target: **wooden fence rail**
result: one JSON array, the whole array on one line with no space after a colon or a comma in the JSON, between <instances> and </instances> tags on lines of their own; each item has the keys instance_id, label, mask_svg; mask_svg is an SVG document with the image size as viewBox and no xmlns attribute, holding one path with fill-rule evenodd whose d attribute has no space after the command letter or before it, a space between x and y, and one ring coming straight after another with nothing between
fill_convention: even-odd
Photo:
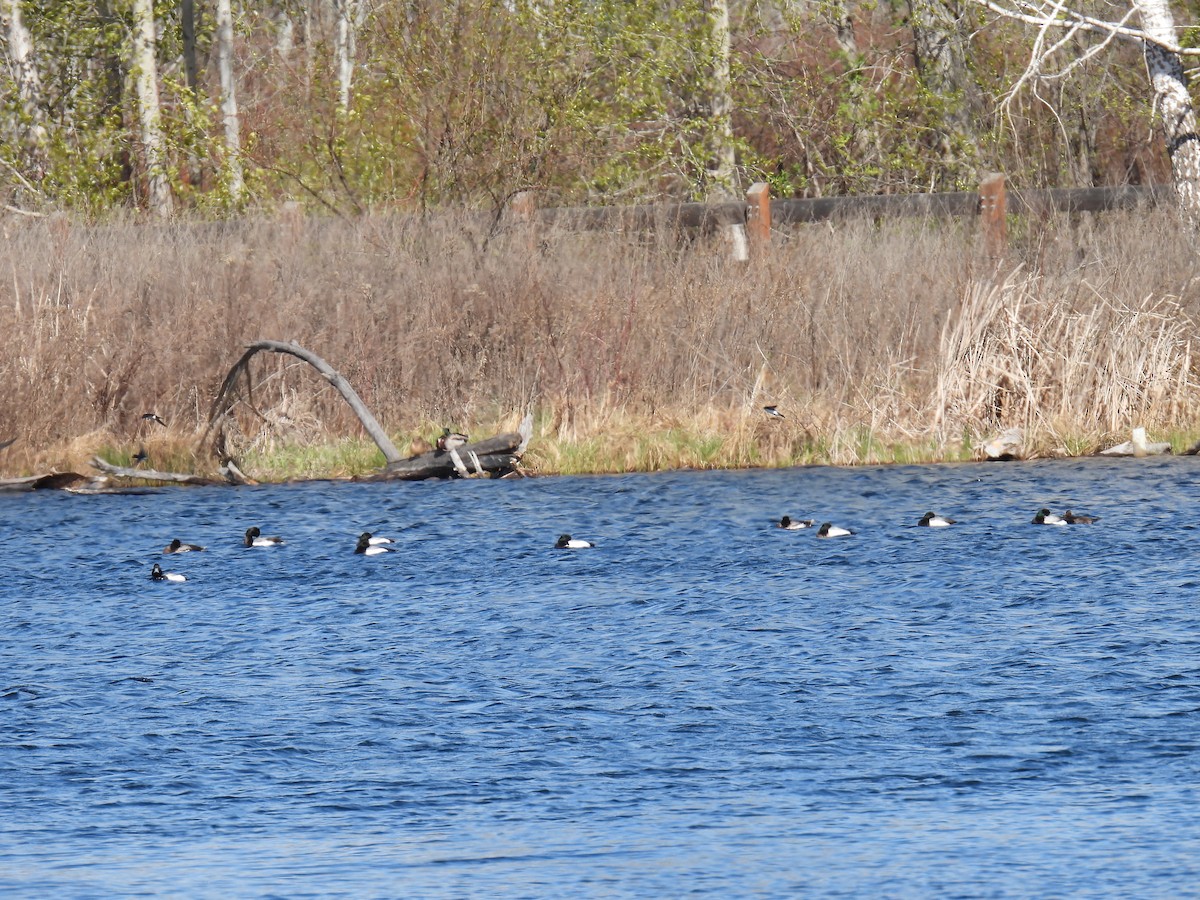
<instances>
[{"instance_id":1,"label":"wooden fence rail","mask_svg":"<svg viewBox=\"0 0 1200 900\"><path fill-rule=\"evenodd\" d=\"M769 248L773 225L810 223L847 218L977 217L989 255L999 256L1007 249L1007 216L1059 212L1101 212L1171 202L1174 190L1166 185L1008 191L1005 176L998 174L986 177L978 191L899 195L849 196L823 198L771 199L768 185L759 182L750 188L744 201L642 205L629 207L577 207L534 209L531 194L521 194L513 201L512 210L520 220L576 230L639 230L676 227L709 228L732 225L745 225L752 246L760 253Z\"/></svg>"}]
</instances>

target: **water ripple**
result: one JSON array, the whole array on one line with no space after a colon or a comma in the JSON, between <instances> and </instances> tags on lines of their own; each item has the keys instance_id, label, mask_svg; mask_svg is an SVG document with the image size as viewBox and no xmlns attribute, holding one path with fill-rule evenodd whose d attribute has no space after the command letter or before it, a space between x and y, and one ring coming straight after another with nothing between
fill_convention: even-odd
<instances>
[{"instance_id":1,"label":"water ripple","mask_svg":"<svg viewBox=\"0 0 1200 900\"><path fill-rule=\"evenodd\" d=\"M168 894L195 896L678 896L832 896L1187 895L1197 879L1196 749L1200 744L1200 644L1193 593L1200 565L1191 548L1199 490L1194 458L658 475L434 484L312 484L75 498L51 492L0 496L0 660L4 673L0 757L9 778L0 841L0 888L6 896ZM858 535L828 541L771 527L782 513L849 525ZM169 559L186 584L152 584L148 568L175 535L210 550ZM1029 524L1042 505L1083 509L1103 517L1095 526L1054 529ZM395 536L397 553L368 560L349 552L362 529ZM284 548L245 550L240 536L251 523L287 538ZM929 507L960 520L951 530L914 527ZM596 541L594 551L553 551L563 531Z\"/></svg>"}]
</instances>

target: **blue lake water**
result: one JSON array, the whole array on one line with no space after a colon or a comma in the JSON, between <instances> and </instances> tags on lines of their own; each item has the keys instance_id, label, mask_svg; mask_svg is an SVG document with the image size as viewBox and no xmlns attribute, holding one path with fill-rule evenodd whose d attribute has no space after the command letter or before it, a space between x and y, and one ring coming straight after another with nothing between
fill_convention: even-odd
<instances>
[{"instance_id":1,"label":"blue lake water","mask_svg":"<svg viewBox=\"0 0 1200 900\"><path fill-rule=\"evenodd\" d=\"M192 896L379 897L1194 896L1200 873L1200 488L1197 458L704 473L411 484L314 484L84 496L47 492L0 496L0 894L6 897ZM827 540L771 527L782 513L849 526L857 535ZM1039 506L1102 515L1097 525L1056 528L1029 524ZM352 554L360 530L395 536L397 552L370 559ZM281 549L243 549L240 537L251 524L288 539ZM164 557L159 550L173 537L208 545L205 553ZM185 584L154 583L147 577L154 561L188 576ZM597 542L594 550L551 550L562 531ZM914 527L926 509L960 520L948 530Z\"/></svg>"}]
</instances>

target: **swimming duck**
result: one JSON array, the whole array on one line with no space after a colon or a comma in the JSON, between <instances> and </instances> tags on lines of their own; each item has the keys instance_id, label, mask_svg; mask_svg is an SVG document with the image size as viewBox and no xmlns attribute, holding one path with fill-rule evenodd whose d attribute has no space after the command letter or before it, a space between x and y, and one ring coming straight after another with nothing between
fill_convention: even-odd
<instances>
[{"instance_id":1,"label":"swimming duck","mask_svg":"<svg viewBox=\"0 0 1200 900\"><path fill-rule=\"evenodd\" d=\"M263 537L258 526L253 526L246 531L244 541L245 547L270 547L284 545L284 540L278 536Z\"/></svg>"},{"instance_id":2,"label":"swimming duck","mask_svg":"<svg viewBox=\"0 0 1200 900\"><path fill-rule=\"evenodd\" d=\"M936 527L947 527L951 525L956 524L956 520L936 514L930 510L922 517L918 523L919 526Z\"/></svg>"},{"instance_id":3,"label":"swimming duck","mask_svg":"<svg viewBox=\"0 0 1200 900\"><path fill-rule=\"evenodd\" d=\"M181 553L197 551L202 551L206 548L202 546L189 543L184 543L178 538L172 540L170 544L161 551L165 554Z\"/></svg>"},{"instance_id":4,"label":"swimming duck","mask_svg":"<svg viewBox=\"0 0 1200 900\"><path fill-rule=\"evenodd\" d=\"M833 525L828 522L824 522L819 528L816 537L823 538L845 536L856 534L851 530Z\"/></svg>"},{"instance_id":5,"label":"swimming duck","mask_svg":"<svg viewBox=\"0 0 1200 900\"><path fill-rule=\"evenodd\" d=\"M1079 524L1091 524L1099 521L1099 517L1095 517L1087 515L1077 515L1068 509L1063 513L1062 518L1068 525Z\"/></svg>"},{"instance_id":6,"label":"swimming duck","mask_svg":"<svg viewBox=\"0 0 1200 900\"><path fill-rule=\"evenodd\" d=\"M158 563L155 563L152 568L151 575L152 580L159 581L184 582L187 580L184 575L172 572L164 572Z\"/></svg>"},{"instance_id":7,"label":"swimming duck","mask_svg":"<svg viewBox=\"0 0 1200 900\"><path fill-rule=\"evenodd\" d=\"M469 440L468 435L455 432L451 432L449 428L444 428L443 433L437 440L437 449L444 451L448 451L465 445Z\"/></svg>"},{"instance_id":8,"label":"swimming duck","mask_svg":"<svg viewBox=\"0 0 1200 900\"><path fill-rule=\"evenodd\" d=\"M787 514L781 517L776 527L787 530L799 530L809 528L814 525L814 520L793 520Z\"/></svg>"},{"instance_id":9,"label":"swimming duck","mask_svg":"<svg viewBox=\"0 0 1200 900\"><path fill-rule=\"evenodd\" d=\"M1064 518L1051 513L1048 508L1041 508L1032 520L1032 524L1047 525L1064 526L1068 524Z\"/></svg>"},{"instance_id":10,"label":"swimming duck","mask_svg":"<svg viewBox=\"0 0 1200 900\"><path fill-rule=\"evenodd\" d=\"M392 538L380 536L376 536L369 532L363 532L360 536L359 541L366 540L370 546L374 546L388 544L394 544L395 542Z\"/></svg>"},{"instance_id":11,"label":"swimming duck","mask_svg":"<svg viewBox=\"0 0 1200 900\"><path fill-rule=\"evenodd\" d=\"M587 540L573 538L568 534L561 534L557 540L555 547L557 549L576 549L591 548L595 545Z\"/></svg>"},{"instance_id":12,"label":"swimming duck","mask_svg":"<svg viewBox=\"0 0 1200 900\"><path fill-rule=\"evenodd\" d=\"M384 554L390 552L395 552L393 548L371 544L372 538L369 533L363 533L359 538L354 552L357 554L372 556ZM390 543L390 539L384 539Z\"/></svg>"}]
</instances>

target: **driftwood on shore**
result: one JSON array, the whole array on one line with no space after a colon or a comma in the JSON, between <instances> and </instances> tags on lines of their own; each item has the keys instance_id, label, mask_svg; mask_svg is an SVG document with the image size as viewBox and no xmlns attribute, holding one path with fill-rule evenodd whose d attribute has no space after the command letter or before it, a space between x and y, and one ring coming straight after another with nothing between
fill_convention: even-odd
<instances>
[{"instance_id":1,"label":"driftwood on shore","mask_svg":"<svg viewBox=\"0 0 1200 900\"><path fill-rule=\"evenodd\" d=\"M89 484L92 480L87 476L72 472L57 472L52 473L14 478L0 479L0 492L7 493L52 489L75 489Z\"/></svg>"},{"instance_id":2,"label":"driftwood on shore","mask_svg":"<svg viewBox=\"0 0 1200 900\"><path fill-rule=\"evenodd\" d=\"M98 457L93 457L89 464L108 475L120 478L173 483L209 486L224 483L207 477L184 473L165 472L149 469L119 466L110 463Z\"/></svg>"},{"instance_id":3,"label":"driftwood on shore","mask_svg":"<svg viewBox=\"0 0 1200 900\"><path fill-rule=\"evenodd\" d=\"M293 342L259 340L250 344L226 376L211 409L207 428L201 442L206 442L215 431L213 445L227 479L243 483L247 481L225 446L224 424L236 401L235 387L242 378L250 385L249 363L256 353L265 352L288 354L309 364L342 395L385 458L385 466L379 472L357 478L364 481L399 480L464 477L479 475L502 477L515 471L532 435L532 415L525 416L518 431L501 434L447 451L434 450L408 458L403 458L382 427L347 380L321 357Z\"/></svg>"},{"instance_id":4,"label":"driftwood on shore","mask_svg":"<svg viewBox=\"0 0 1200 900\"><path fill-rule=\"evenodd\" d=\"M145 487L114 484L111 478L105 475L86 475L70 471L66 472L56 472L16 478L0 479L0 493L10 493L39 490L60 490L76 494L140 493L150 489Z\"/></svg>"},{"instance_id":5,"label":"driftwood on shore","mask_svg":"<svg viewBox=\"0 0 1200 900\"><path fill-rule=\"evenodd\" d=\"M359 481L416 480L486 475L500 477L515 471L528 440L522 432L507 432L447 451L437 450L389 463L381 472L357 477ZM531 427L531 419L526 417L530 424L522 423L523 428Z\"/></svg>"},{"instance_id":6,"label":"driftwood on shore","mask_svg":"<svg viewBox=\"0 0 1200 900\"><path fill-rule=\"evenodd\" d=\"M263 340L251 343L226 376L212 407L208 426L201 440L204 445L215 432L211 446L219 459L223 481L199 475L116 465L98 457L92 457L91 465L104 475L85 475L67 472L0 480L0 492L58 489L80 493L129 492L129 486L113 486L111 479L206 486L255 483L240 471L236 462L226 448L224 424L236 400L234 389L239 379L244 377L249 385L249 361L258 352L284 353L297 357L314 368L340 392L385 457L385 466L378 472L355 478L360 481L412 480L479 476L500 477L517 473L517 467L532 435L532 415L526 415L517 431L503 433L449 450L433 450L407 458L401 456L385 432L346 379L319 357L294 343Z\"/></svg>"}]
</instances>

